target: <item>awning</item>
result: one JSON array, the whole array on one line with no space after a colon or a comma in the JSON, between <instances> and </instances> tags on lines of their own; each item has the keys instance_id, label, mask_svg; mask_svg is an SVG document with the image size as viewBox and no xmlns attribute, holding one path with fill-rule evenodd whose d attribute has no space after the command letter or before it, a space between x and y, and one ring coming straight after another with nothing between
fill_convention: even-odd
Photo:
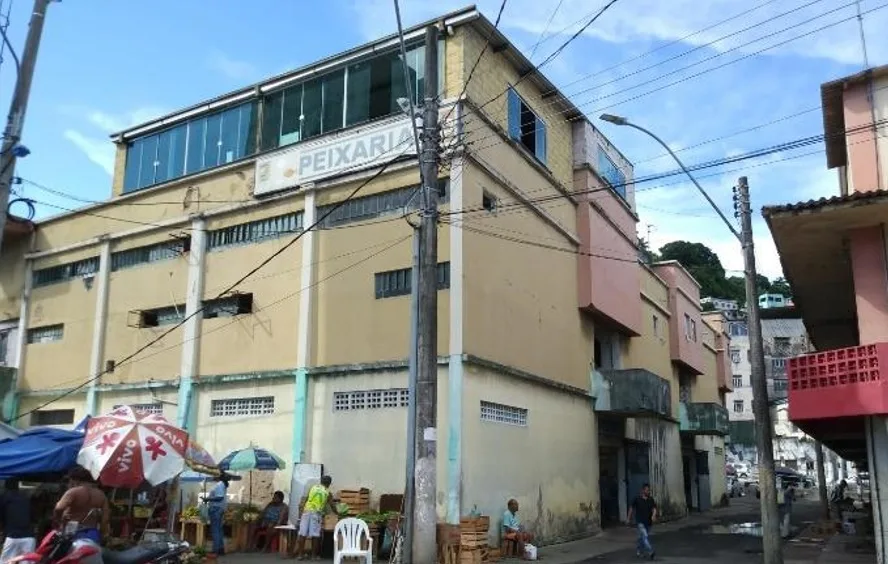
<instances>
[{"instance_id":1,"label":"awning","mask_svg":"<svg viewBox=\"0 0 888 564\"><path fill-rule=\"evenodd\" d=\"M766 207L761 211L767 222L779 253L784 274L792 288L794 303L801 313L808 333L817 350L826 350L858 345L856 306L852 271L847 241L850 230L880 225L888 215L888 191L871 191L787 205Z\"/></svg>"},{"instance_id":2,"label":"awning","mask_svg":"<svg viewBox=\"0 0 888 564\"><path fill-rule=\"evenodd\" d=\"M17 438L8 440L0 441L0 479L19 478L38 478L54 476L65 473L75 466L78 453L83 443L84 436L81 432L63 430L52 428L37 428L25 432Z\"/></svg>"}]
</instances>

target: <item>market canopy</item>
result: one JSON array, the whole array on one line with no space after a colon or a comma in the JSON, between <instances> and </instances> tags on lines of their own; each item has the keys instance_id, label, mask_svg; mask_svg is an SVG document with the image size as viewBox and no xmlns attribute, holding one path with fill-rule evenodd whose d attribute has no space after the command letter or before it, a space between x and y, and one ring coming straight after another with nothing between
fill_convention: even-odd
<instances>
[{"instance_id":1,"label":"market canopy","mask_svg":"<svg viewBox=\"0 0 888 564\"><path fill-rule=\"evenodd\" d=\"M0 441L0 479L21 478L36 478L46 476L56 476L67 472L77 465L76 459L85 437L80 432L50 428L37 428L23 432L19 437Z\"/></svg>"}]
</instances>

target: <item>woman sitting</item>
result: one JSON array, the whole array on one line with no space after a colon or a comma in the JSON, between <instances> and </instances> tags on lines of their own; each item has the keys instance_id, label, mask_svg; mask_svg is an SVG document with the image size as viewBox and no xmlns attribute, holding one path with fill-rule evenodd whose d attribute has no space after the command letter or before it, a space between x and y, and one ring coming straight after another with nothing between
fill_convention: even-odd
<instances>
[{"instance_id":1,"label":"woman sitting","mask_svg":"<svg viewBox=\"0 0 888 564\"><path fill-rule=\"evenodd\" d=\"M284 494L280 491L276 491L273 495L272 499L262 512L258 526L254 535L254 546L258 546L260 538L263 540L263 547L266 552L270 551L272 545L271 540L275 532L275 527L286 524L289 514L288 506L284 501Z\"/></svg>"}]
</instances>

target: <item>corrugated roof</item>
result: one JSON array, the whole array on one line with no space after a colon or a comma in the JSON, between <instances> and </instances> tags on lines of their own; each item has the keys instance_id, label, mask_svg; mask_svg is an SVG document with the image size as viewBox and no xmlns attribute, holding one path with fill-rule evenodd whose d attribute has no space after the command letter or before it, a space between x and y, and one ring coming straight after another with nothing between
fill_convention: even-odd
<instances>
[{"instance_id":1,"label":"corrugated roof","mask_svg":"<svg viewBox=\"0 0 888 564\"><path fill-rule=\"evenodd\" d=\"M827 198L826 197L815 200L810 200L793 204L786 204L771 206L766 206L762 208L762 215L767 218L772 215L785 212L814 211L830 206L860 203L866 204L873 203L882 198L888 197L888 190L874 190L876 191L856 192L844 196L840 195Z\"/></svg>"},{"instance_id":2,"label":"corrugated roof","mask_svg":"<svg viewBox=\"0 0 888 564\"><path fill-rule=\"evenodd\" d=\"M806 337L806 328L802 319L762 319L761 323L763 339L786 338L796 339Z\"/></svg>"}]
</instances>

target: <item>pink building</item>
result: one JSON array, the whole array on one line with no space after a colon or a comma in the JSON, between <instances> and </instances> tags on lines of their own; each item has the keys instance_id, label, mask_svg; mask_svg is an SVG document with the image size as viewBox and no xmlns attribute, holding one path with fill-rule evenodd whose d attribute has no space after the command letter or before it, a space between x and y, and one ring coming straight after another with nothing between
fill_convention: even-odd
<instances>
[{"instance_id":1,"label":"pink building","mask_svg":"<svg viewBox=\"0 0 888 564\"><path fill-rule=\"evenodd\" d=\"M827 166L838 171L840 190L837 196L795 204L766 207L763 211L780 254L785 276L792 286L795 305L800 310L816 352L789 361L789 417L794 423L845 458L869 469L879 562L885 562L885 532L888 525L888 268L885 224L888 220L888 143L884 131L888 108L888 66L883 66L821 85Z\"/></svg>"}]
</instances>

